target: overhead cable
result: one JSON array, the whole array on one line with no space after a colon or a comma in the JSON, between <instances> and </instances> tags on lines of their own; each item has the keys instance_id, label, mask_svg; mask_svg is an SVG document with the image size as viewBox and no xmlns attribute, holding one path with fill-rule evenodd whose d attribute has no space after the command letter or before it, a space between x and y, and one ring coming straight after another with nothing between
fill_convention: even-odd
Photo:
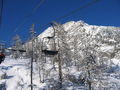
<instances>
[{"instance_id":1,"label":"overhead cable","mask_svg":"<svg viewBox=\"0 0 120 90\"><path fill-rule=\"evenodd\" d=\"M26 16L19 25L15 28L14 32L16 32L26 21L30 19L30 18L37 10L44 2L46 0L40 0L40 2L32 9L31 13Z\"/></svg>"},{"instance_id":2,"label":"overhead cable","mask_svg":"<svg viewBox=\"0 0 120 90\"><path fill-rule=\"evenodd\" d=\"M55 21L60 20L69 16L81 10L82 9L86 8L99 1L101 0L93 0L84 5L79 7L80 8L77 8L70 12L65 14L65 15L59 17L55 19Z\"/></svg>"},{"instance_id":3,"label":"overhead cable","mask_svg":"<svg viewBox=\"0 0 120 90\"><path fill-rule=\"evenodd\" d=\"M3 3L4 5L3 0L1 0L0 12L0 26L1 28L2 21L3 9Z\"/></svg>"},{"instance_id":4,"label":"overhead cable","mask_svg":"<svg viewBox=\"0 0 120 90\"><path fill-rule=\"evenodd\" d=\"M96 3L101 0L93 0L84 5L79 7L80 8L77 8L70 12L65 14L65 15L59 17L53 20L54 21L58 21L71 15L79 11L92 5L95 3ZM51 24L52 21L42 26L41 29Z\"/></svg>"}]
</instances>

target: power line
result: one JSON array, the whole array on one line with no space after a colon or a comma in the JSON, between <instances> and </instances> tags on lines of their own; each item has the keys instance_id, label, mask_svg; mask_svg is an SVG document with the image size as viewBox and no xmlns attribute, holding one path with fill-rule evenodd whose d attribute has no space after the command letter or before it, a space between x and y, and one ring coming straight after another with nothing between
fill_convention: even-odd
<instances>
[{"instance_id":1,"label":"power line","mask_svg":"<svg viewBox=\"0 0 120 90\"><path fill-rule=\"evenodd\" d=\"M101 0L93 0L84 5L79 7L80 8L77 8L70 12L65 14L65 15L59 17L53 20L53 21L57 21L67 17L81 10L82 9L86 8L94 4L95 3L96 3ZM33 9L30 15L27 16L31 16L37 9L38 8L41 6L44 0L41 0L39 4ZM25 17L24 22L21 23L15 30L15 32L23 25L28 18L26 19ZM41 27L41 29L42 29L51 24L51 22L50 22L46 24Z\"/></svg>"},{"instance_id":2,"label":"power line","mask_svg":"<svg viewBox=\"0 0 120 90\"><path fill-rule=\"evenodd\" d=\"M78 7L80 8L75 9L72 11L62 16L55 19L55 21L60 20L63 18L65 18L81 10L82 9L86 8L91 5L101 0L93 0L89 2L83 6Z\"/></svg>"},{"instance_id":3,"label":"power line","mask_svg":"<svg viewBox=\"0 0 120 90\"><path fill-rule=\"evenodd\" d=\"M33 9L30 14L27 15L19 25L15 28L14 32L16 32L26 21L30 19L30 18L36 11L44 2L46 0L40 0L40 1Z\"/></svg>"},{"instance_id":4,"label":"power line","mask_svg":"<svg viewBox=\"0 0 120 90\"><path fill-rule=\"evenodd\" d=\"M39 5L35 5L37 6L33 9L32 13L33 13L43 4L45 0L41 0L38 4Z\"/></svg>"},{"instance_id":5,"label":"power line","mask_svg":"<svg viewBox=\"0 0 120 90\"><path fill-rule=\"evenodd\" d=\"M4 4L3 0L1 0L1 4L0 11L0 26L1 28L2 21L3 9L3 4Z\"/></svg>"},{"instance_id":6,"label":"power line","mask_svg":"<svg viewBox=\"0 0 120 90\"><path fill-rule=\"evenodd\" d=\"M19 25L18 26L14 31L15 32L28 20L30 16L32 16L39 7L43 4L45 0L41 0L36 6L37 7L33 8L32 12L28 15L27 15L25 19L23 19L22 23ZM50 23L46 24L43 26L49 25L49 24ZM84 0L82 0L82 1L83 1Z\"/></svg>"},{"instance_id":7,"label":"power line","mask_svg":"<svg viewBox=\"0 0 120 90\"><path fill-rule=\"evenodd\" d=\"M93 0L84 5L79 7L80 8L77 8L70 12L65 14L65 15L59 17L53 20L54 21L58 21L71 15L81 10L82 9L86 8L94 4L95 3L96 3L101 0ZM49 25L50 25L51 22L50 22L46 24L41 27L41 29Z\"/></svg>"}]
</instances>

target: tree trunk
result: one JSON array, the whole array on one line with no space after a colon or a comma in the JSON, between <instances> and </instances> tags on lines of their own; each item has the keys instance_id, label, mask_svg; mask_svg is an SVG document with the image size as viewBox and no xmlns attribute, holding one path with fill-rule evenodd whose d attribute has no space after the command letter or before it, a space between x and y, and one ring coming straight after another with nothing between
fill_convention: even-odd
<instances>
[{"instance_id":1,"label":"tree trunk","mask_svg":"<svg viewBox=\"0 0 120 90\"><path fill-rule=\"evenodd\" d=\"M59 78L60 84L60 88L62 88L62 68L61 63L60 54L58 52L58 62L59 74Z\"/></svg>"},{"instance_id":2,"label":"tree trunk","mask_svg":"<svg viewBox=\"0 0 120 90\"><path fill-rule=\"evenodd\" d=\"M89 78L88 82L89 90L92 90L90 78L91 78L89 69L88 71L88 78Z\"/></svg>"}]
</instances>

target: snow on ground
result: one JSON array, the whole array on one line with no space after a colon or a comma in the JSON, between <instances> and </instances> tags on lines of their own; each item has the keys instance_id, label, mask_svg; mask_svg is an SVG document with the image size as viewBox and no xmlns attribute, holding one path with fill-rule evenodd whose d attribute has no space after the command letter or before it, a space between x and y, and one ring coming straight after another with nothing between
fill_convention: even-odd
<instances>
[{"instance_id":1,"label":"snow on ground","mask_svg":"<svg viewBox=\"0 0 120 90\"><path fill-rule=\"evenodd\" d=\"M0 83L1 84L5 84L6 86L6 90L30 90L30 66L29 59L17 59L17 60L10 58L7 57L4 62L0 65L0 75L1 75L5 76L1 78ZM35 87L34 88L36 89L33 90L38 90L43 87L44 87L44 84L40 84L39 81L37 73L35 76L34 74L33 80L34 84L37 84L33 86Z\"/></svg>"},{"instance_id":2,"label":"snow on ground","mask_svg":"<svg viewBox=\"0 0 120 90\"><path fill-rule=\"evenodd\" d=\"M6 90L30 90L30 59L17 59L17 60L7 57L4 62L0 65L0 89L3 86L7 87L6 88ZM112 66L108 72L109 73L103 73L102 79L103 79L102 83L104 83L104 88L108 88L106 90L119 90L120 88L120 76L118 72L120 72L120 67L119 60L115 59L110 60L113 61L114 65L113 68ZM59 90L57 89L49 89L47 85L48 85L48 83L46 79L45 83L40 83L39 78L37 66L34 62L33 82L34 84L34 90ZM66 89L60 89L63 90L85 90L84 87L84 86L77 85L77 83L73 83L72 81L64 80L63 85L63 87ZM78 72L75 67L70 67L68 72L64 68L62 73L72 75L76 77L77 80L78 78L81 73L82 72ZM51 72L51 76L49 77L48 78L52 80L53 83L53 79L51 78L57 77L57 73L53 71ZM46 70L48 70L52 68L52 64L51 66L50 63L46 63L46 67L45 65ZM97 87L97 84L101 84L98 82L94 84L96 84ZM94 89L97 90L101 90L99 89ZM111 89L110 88L111 85ZM4 88L3 90L5 90Z\"/></svg>"}]
</instances>

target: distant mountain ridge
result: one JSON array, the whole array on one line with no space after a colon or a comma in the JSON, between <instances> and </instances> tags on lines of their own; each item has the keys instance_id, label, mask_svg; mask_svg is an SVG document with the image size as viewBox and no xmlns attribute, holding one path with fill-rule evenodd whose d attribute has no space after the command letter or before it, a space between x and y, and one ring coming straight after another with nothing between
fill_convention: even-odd
<instances>
[{"instance_id":1,"label":"distant mountain ridge","mask_svg":"<svg viewBox=\"0 0 120 90\"><path fill-rule=\"evenodd\" d=\"M79 29L83 28L87 30L86 32L89 31L93 32L91 31L96 32L93 34L95 34L102 31L103 32L105 30L110 30L111 31L112 30L117 31L115 30L120 30L120 27L108 26L104 26L90 25L88 24L83 21L72 21L68 22L67 21L64 25L63 23L64 30L70 32L68 33L75 32L77 30L81 30ZM53 29L52 27L49 27L45 30L43 30L45 31L38 36L41 38L45 36L49 36ZM72 31L73 30L75 31Z\"/></svg>"}]
</instances>

